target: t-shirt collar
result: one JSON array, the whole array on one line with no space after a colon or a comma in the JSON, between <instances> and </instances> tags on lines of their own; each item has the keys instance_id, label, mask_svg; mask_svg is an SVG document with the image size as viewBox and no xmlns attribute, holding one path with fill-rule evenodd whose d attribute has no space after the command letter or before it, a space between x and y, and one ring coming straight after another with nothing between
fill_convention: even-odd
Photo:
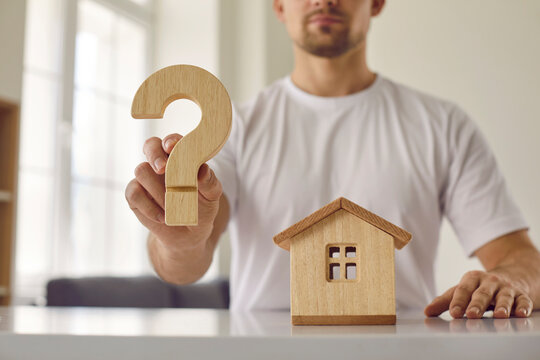
<instances>
[{"instance_id":1,"label":"t-shirt collar","mask_svg":"<svg viewBox=\"0 0 540 360\"><path fill-rule=\"evenodd\" d=\"M377 91L382 81L382 76L376 73L375 81L367 88L355 93L343 96L331 97L319 96L311 94L297 87L293 82L290 75L286 76L284 79L285 86L290 95L294 97L295 99L312 107L323 108L337 108L350 106L363 101Z\"/></svg>"}]
</instances>

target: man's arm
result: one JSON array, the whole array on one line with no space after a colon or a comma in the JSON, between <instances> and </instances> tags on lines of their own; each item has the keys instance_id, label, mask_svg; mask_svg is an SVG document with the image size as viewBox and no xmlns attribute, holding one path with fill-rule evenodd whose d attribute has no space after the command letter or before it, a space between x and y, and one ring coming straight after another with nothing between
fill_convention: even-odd
<instances>
[{"instance_id":1,"label":"man's arm","mask_svg":"<svg viewBox=\"0 0 540 360\"><path fill-rule=\"evenodd\" d=\"M169 226L164 223L165 181L165 166L169 155L175 145L183 136L173 133L162 140L155 137L148 139L144 145L143 150L148 160L138 165L135 170L135 178L127 185L125 193L129 205L138 219L150 232L148 240L148 250L151 261L158 275L168 282L179 284L194 282L204 275L211 263L215 247L221 234L226 228L229 218L229 203L222 191L222 186L212 170L207 164L203 164L200 168L197 175L198 187L198 226Z\"/></svg>"},{"instance_id":2,"label":"man's arm","mask_svg":"<svg viewBox=\"0 0 540 360\"><path fill-rule=\"evenodd\" d=\"M442 295L434 299L432 303L426 307L425 312L426 316L437 316L449 309L452 317L461 318L465 313L468 318L480 318L488 308L494 308L494 318L506 318L512 315L520 317L528 317L534 309L540 308L540 254L529 237L527 230L520 230L500 237L488 243L474 252L487 271L472 271L465 274L459 284L449 289Z\"/></svg>"}]
</instances>

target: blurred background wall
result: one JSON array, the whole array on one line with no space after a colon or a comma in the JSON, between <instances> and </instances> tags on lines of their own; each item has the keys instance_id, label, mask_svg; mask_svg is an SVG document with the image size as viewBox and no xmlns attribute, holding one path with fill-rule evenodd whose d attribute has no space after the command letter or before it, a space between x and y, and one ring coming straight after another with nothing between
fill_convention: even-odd
<instances>
[{"instance_id":1,"label":"blurred background wall","mask_svg":"<svg viewBox=\"0 0 540 360\"><path fill-rule=\"evenodd\" d=\"M540 193L536 187L540 180L540 167L536 158L540 151L538 139L540 114L538 103L540 96L540 2L532 0L505 1L501 0L450 1L434 0L410 0L406 1L388 1L382 14L373 20L368 40L368 63L376 71L394 80L452 101L463 107L477 123L493 149L513 195L531 226L531 236L540 247ZM273 15L270 0L142 0L134 1L78 0L84 9L93 11L92 3L121 17L127 14L138 14L144 25L144 48L140 54L148 54L144 64L136 68L140 77L149 75L153 70L176 63L191 63L207 68L223 80L234 102L244 101L275 79L286 75L292 69L293 61L289 40L282 26ZM24 235L28 221L24 197L31 193L43 198L41 212L51 211L62 219L58 209L65 205L74 215L85 209L90 217L97 216L98 208L80 205L75 194L81 193L72 175L78 169L58 170L56 165L67 150L56 150L52 163L51 193L60 196L59 184L67 184L72 195L66 200L59 199L51 210L45 206L55 199L48 198L31 183L21 184L19 196L16 284L21 303L41 294L46 277L68 274L121 273L136 274L150 271L145 259L145 231L135 223L128 207L123 205L122 187L132 176L132 169L141 159L142 139L154 135L163 136L171 132L186 133L195 127L200 117L200 110L190 101L176 101L168 107L165 119L137 124L129 116L130 85L121 90L96 89L97 97L106 94L116 111L105 111L110 122L123 118L110 142L125 142L128 127L137 125L136 136L123 144L123 150L117 152L126 159L118 176L94 180L96 187L107 184L107 193L117 207L115 221L132 229L129 237L121 231L104 231L91 236L104 238L92 254L93 258L109 257L110 264L121 264L122 269L105 262L85 267L84 252L94 248L89 239L79 240L85 227L74 219L62 221L52 219L56 228L48 229L45 224L33 224L37 231ZM0 96L18 100L23 92L22 145L34 138L29 133L39 119L24 93L32 94L32 64L26 51L23 70L23 39L29 40L28 22L36 23L36 7L57 9L63 22L69 25L70 19L64 16L75 1L61 0L30 0L26 1L0 0L0 39L11 56L0 56ZM450 227L444 224L436 279L439 291L455 284L466 270L480 267L477 261L465 257ZM40 134L55 137L41 144L45 147L57 146L59 132L71 140L67 151L76 155L81 142L73 125L83 125L88 117L76 116L76 103L71 112L70 127L51 121L54 130ZM58 30L63 47L92 44L88 39L93 30L78 23L75 34L65 34L66 28ZM225 235L208 278L228 273L229 249ZM40 266L28 267L33 258L26 255L37 241L41 257L47 256L52 259ZM87 244L75 252L82 262L54 261L69 255L77 244ZM58 228L63 225L80 230L63 234L64 243L57 242ZM61 102L50 116L54 119L61 119L66 107ZM130 249L121 256L106 255L110 249ZM87 156L94 156L101 143L87 149ZM54 43L56 33L51 30L48 38L39 40ZM45 275L38 281L28 281L37 272ZM38 241L39 234L48 234L49 241ZM21 163L21 173L34 169ZM78 64L75 58L73 67L83 69L86 63ZM93 229L102 226L97 222L85 225ZM117 166L113 163L108 167L97 171L109 171ZM66 76L58 84L65 89ZM85 131L97 131L91 123ZM91 91L93 85L80 80ZM96 138L104 134L95 132Z\"/></svg>"}]
</instances>

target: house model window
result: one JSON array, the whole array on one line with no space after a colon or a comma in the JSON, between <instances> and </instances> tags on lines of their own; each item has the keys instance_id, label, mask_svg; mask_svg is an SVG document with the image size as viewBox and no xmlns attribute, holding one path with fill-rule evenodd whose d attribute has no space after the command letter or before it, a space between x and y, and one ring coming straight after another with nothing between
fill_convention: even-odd
<instances>
[{"instance_id":1,"label":"house model window","mask_svg":"<svg viewBox=\"0 0 540 360\"><path fill-rule=\"evenodd\" d=\"M338 245L332 244L327 247L327 265L328 273L327 280L330 282L337 282L357 280L357 259L356 246L348 245Z\"/></svg>"}]
</instances>

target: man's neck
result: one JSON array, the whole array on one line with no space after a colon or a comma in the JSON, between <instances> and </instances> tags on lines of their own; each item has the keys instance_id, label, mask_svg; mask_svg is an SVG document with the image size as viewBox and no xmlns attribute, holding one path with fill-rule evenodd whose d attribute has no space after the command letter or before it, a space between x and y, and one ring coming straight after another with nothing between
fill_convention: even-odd
<instances>
[{"instance_id":1,"label":"man's neck","mask_svg":"<svg viewBox=\"0 0 540 360\"><path fill-rule=\"evenodd\" d=\"M302 49L294 46L295 66L291 76L293 83L301 89L311 94L319 96L331 97L344 96L361 91L369 87L375 81L376 76L367 66L365 54L365 48L353 49L339 57L329 58L318 57L308 53Z\"/></svg>"}]
</instances>

